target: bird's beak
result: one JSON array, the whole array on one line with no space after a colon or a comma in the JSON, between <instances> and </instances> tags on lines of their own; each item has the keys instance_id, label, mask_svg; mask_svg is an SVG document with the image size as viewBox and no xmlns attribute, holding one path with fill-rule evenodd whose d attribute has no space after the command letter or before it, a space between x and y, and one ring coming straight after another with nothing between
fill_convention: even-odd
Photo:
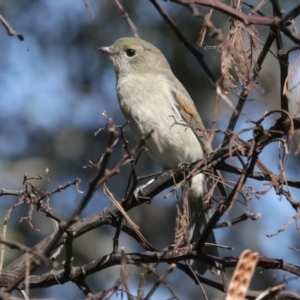
<instances>
[{"instance_id":1,"label":"bird's beak","mask_svg":"<svg viewBox=\"0 0 300 300\"><path fill-rule=\"evenodd\" d=\"M110 48L112 47L101 47L99 48L98 49L98 50L110 56L114 56L115 54L115 52Z\"/></svg>"}]
</instances>

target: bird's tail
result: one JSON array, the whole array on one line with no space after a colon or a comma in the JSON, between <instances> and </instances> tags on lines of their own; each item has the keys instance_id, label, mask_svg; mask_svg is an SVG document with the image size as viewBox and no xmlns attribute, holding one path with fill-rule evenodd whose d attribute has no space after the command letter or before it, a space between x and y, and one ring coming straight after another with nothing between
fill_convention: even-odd
<instances>
[{"instance_id":1,"label":"bird's tail","mask_svg":"<svg viewBox=\"0 0 300 300\"><path fill-rule=\"evenodd\" d=\"M196 242L200 237L203 231L209 220L209 216L208 205L204 201L204 197L207 193L207 184L206 179L204 174L198 174L192 178L192 179L188 193L188 200L190 221L191 233L192 242ZM204 274L208 268L214 273L218 272L217 271L215 266L209 266L204 263L196 261L192 261L192 268L200 274ZM199 251L203 251L206 254L214 256L218 256L218 251L216 247L205 246ZM206 241L208 243L216 244L214 233L212 232L209 237Z\"/></svg>"}]
</instances>

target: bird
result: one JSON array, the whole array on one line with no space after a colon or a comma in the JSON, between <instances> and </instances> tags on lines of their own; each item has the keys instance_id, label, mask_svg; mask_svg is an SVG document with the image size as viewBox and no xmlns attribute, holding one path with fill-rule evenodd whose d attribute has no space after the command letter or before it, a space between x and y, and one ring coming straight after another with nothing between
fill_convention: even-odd
<instances>
[{"instance_id":1,"label":"bird","mask_svg":"<svg viewBox=\"0 0 300 300\"><path fill-rule=\"evenodd\" d=\"M121 111L129 122L129 126L134 136L138 140L147 135L153 130L156 132L155 137L151 136L145 142L150 158L164 170L175 169L183 163L191 163L204 158L206 154L212 152L204 125L191 97L184 87L174 74L164 54L156 47L147 41L134 37L126 37L116 40L113 45L106 47L100 47L99 50L110 57L114 66L116 77L116 91ZM189 184L187 193L188 197L190 222L192 230L191 236L195 242L200 236L209 219L208 205L204 200L207 190L207 176L201 173L192 177ZM191 267L200 274L204 274L208 268L207 264L200 262L194 261ZM217 248L205 246L203 251L207 254L218 256ZM215 244L216 242L213 231L206 242ZM215 267L209 266L211 270Z\"/></svg>"}]
</instances>

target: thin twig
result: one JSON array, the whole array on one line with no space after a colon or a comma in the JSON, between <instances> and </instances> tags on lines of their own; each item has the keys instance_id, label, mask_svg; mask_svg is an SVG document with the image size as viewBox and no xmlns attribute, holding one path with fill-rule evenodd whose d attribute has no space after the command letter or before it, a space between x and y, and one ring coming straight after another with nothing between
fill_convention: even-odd
<instances>
[{"instance_id":1,"label":"thin twig","mask_svg":"<svg viewBox=\"0 0 300 300\"><path fill-rule=\"evenodd\" d=\"M115 3L118 8L121 12L123 16L127 22L129 26L133 33L134 37L138 38L139 37L138 34L138 30L136 26L134 24L129 15L125 10L119 1L120 0L114 0Z\"/></svg>"},{"instance_id":2,"label":"thin twig","mask_svg":"<svg viewBox=\"0 0 300 300\"><path fill-rule=\"evenodd\" d=\"M14 29L13 28L5 19L0 13L0 21L3 25L7 31L8 35L12 36L16 36L20 41L23 41L24 39L24 37Z\"/></svg>"}]
</instances>

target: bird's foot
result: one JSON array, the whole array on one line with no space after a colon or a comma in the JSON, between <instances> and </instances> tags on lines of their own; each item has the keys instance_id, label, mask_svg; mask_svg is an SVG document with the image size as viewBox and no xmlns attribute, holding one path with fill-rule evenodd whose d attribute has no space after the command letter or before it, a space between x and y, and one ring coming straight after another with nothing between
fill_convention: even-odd
<instances>
[{"instance_id":1,"label":"bird's foot","mask_svg":"<svg viewBox=\"0 0 300 300\"><path fill-rule=\"evenodd\" d=\"M147 182L147 183L136 188L134 192L134 196L137 201L139 201L140 198L149 200L151 199L150 197L146 197L141 193L143 189L155 181L155 179L151 179L151 180Z\"/></svg>"},{"instance_id":2,"label":"bird's foot","mask_svg":"<svg viewBox=\"0 0 300 300\"><path fill-rule=\"evenodd\" d=\"M181 169L184 169L190 166L191 163L189 162L183 162L179 163L178 167Z\"/></svg>"}]
</instances>

